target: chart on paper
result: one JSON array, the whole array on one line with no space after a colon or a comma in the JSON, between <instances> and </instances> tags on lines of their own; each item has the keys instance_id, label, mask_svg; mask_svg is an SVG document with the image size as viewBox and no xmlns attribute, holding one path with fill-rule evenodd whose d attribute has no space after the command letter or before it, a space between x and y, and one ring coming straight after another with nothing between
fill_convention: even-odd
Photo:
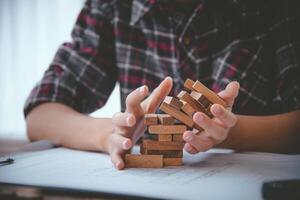
<instances>
[{"instance_id":1,"label":"chart on paper","mask_svg":"<svg viewBox=\"0 0 300 200\"><path fill-rule=\"evenodd\" d=\"M214 150L196 155L184 154L184 166L176 167L170 167L158 169L128 169L120 171L116 170L111 163L109 156L105 154L72 150L64 148L56 148L37 152L31 152L15 155L16 162L14 164L0 167L0 182L64 188L80 189L94 191L145 196L150 197L174 199L193 199L198 198L221 199L261 199L261 186L264 181L282 179L289 179L300 178L299 170L300 168L300 156L294 156L274 154L252 153L254 154L240 154Z\"/></svg>"}]
</instances>

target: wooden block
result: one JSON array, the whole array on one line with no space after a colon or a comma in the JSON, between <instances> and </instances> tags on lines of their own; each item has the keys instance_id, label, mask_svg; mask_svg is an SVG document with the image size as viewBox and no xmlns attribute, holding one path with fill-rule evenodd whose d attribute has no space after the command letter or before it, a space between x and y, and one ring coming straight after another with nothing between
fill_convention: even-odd
<instances>
[{"instance_id":1,"label":"wooden block","mask_svg":"<svg viewBox=\"0 0 300 200\"><path fill-rule=\"evenodd\" d=\"M146 139L144 140L143 141L143 146L147 151L152 150L182 150L184 144L181 142L171 142L163 141L165 142L155 141Z\"/></svg>"},{"instance_id":2,"label":"wooden block","mask_svg":"<svg viewBox=\"0 0 300 200\"><path fill-rule=\"evenodd\" d=\"M192 118L181 111L177 110L174 108L170 106L164 102L160 105L160 110L161 110L166 113L167 113L175 118L186 125L190 127L194 127L200 131L204 130L201 127L194 123Z\"/></svg>"},{"instance_id":3,"label":"wooden block","mask_svg":"<svg viewBox=\"0 0 300 200\"><path fill-rule=\"evenodd\" d=\"M173 107L177 109L177 110L181 110L180 109L182 106L182 102L175 98L176 97L166 96L164 100L164 102Z\"/></svg>"},{"instance_id":4,"label":"wooden block","mask_svg":"<svg viewBox=\"0 0 300 200\"><path fill-rule=\"evenodd\" d=\"M159 134L158 137L158 141L170 141L171 142L173 138L172 135L173 134Z\"/></svg>"},{"instance_id":5,"label":"wooden block","mask_svg":"<svg viewBox=\"0 0 300 200\"><path fill-rule=\"evenodd\" d=\"M195 112L196 112L187 102L181 101L183 102L183 106L181 108L182 112L183 111L188 115L192 117Z\"/></svg>"},{"instance_id":6,"label":"wooden block","mask_svg":"<svg viewBox=\"0 0 300 200\"><path fill-rule=\"evenodd\" d=\"M165 167L170 166L181 166L183 165L183 161L182 158L164 158L163 161Z\"/></svg>"},{"instance_id":7,"label":"wooden block","mask_svg":"<svg viewBox=\"0 0 300 200\"><path fill-rule=\"evenodd\" d=\"M210 102L219 104L223 106L227 105L226 104L224 100L215 93L202 84L201 82L197 81L193 84L192 88L196 91L203 94Z\"/></svg>"},{"instance_id":8,"label":"wooden block","mask_svg":"<svg viewBox=\"0 0 300 200\"><path fill-rule=\"evenodd\" d=\"M144 147L142 146L144 145L140 145L140 154L147 154Z\"/></svg>"},{"instance_id":9,"label":"wooden block","mask_svg":"<svg viewBox=\"0 0 300 200\"><path fill-rule=\"evenodd\" d=\"M172 141L177 142L184 142L183 137L183 135L181 134L177 134L175 135L176 134L172 135Z\"/></svg>"},{"instance_id":10,"label":"wooden block","mask_svg":"<svg viewBox=\"0 0 300 200\"><path fill-rule=\"evenodd\" d=\"M180 100L187 102L195 111L203 112L206 113L206 110L204 106L203 106L196 100L192 97L191 98L190 94L185 91L181 91L177 96Z\"/></svg>"},{"instance_id":11,"label":"wooden block","mask_svg":"<svg viewBox=\"0 0 300 200\"><path fill-rule=\"evenodd\" d=\"M183 156L183 151L181 150L148 150L147 153L149 155L163 155L163 158L182 158Z\"/></svg>"},{"instance_id":12,"label":"wooden block","mask_svg":"<svg viewBox=\"0 0 300 200\"><path fill-rule=\"evenodd\" d=\"M147 125L154 125L158 124L158 119L157 114L153 113L147 113L149 114L145 114L144 119L144 124Z\"/></svg>"},{"instance_id":13,"label":"wooden block","mask_svg":"<svg viewBox=\"0 0 300 200\"><path fill-rule=\"evenodd\" d=\"M175 123L175 119L171 116L168 114L158 114L157 117L158 115L158 119L160 123L160 124L167 125L171 125Z\"/></svg>"},{"instance_id":14,"label":"wooden block","mask_svg":"<svg viewBox=\"0 0 300 200\"><path fill-rule=\"evenodd\" d=\"M194 91L193 90L190 94L192 98L194 98L196 100L201 104L207 109L209 105L213 104L201 93Z\"/></svg>"},{"instance_id":15,"label":"wooden block","mask_svg":"<svg viewBox=\"0 0 300 200\"><path fill-rule=\"evenodd\" d=\"M187 128L185 125L184 125L150 125L148 128L149 133L156 134L181 134L188 129Z\"/></svg>"},{"instance_id":16,"label":"wooden block","mask_svg":"<svg viewBox=\"0 0 300 200\"><path fill-rule=\"evenodd\" d=\"M128 168L162 168L163 166L163 156L161 155L146 155L130 154L126 154L125 157L125 167Z\"/></svg>"},{"instance_id":17,"label":"wooden block","mask_svg":"<svg viewBox=\"0 0 300 200\"><path fill-rule=\"evenodd\" d=\"M192 91L193 89L193 87L191 86L193 86L195 82L194 81L190 79L186 79L185 83L184 84L184 88L188 91Z\"/></svg>"},{"instance_id":18,"label":"wooden block","mask_svg":"<svg viewBox=\"0 0 300 200\"><path fill-rule=\"evenodd\" d=\"M160 106L160 110L161 110L166 113L170 115L186 125L190 127L193 127L194 122L193 122L192 118L181 111L177 110L166 103L164 101Z\"/></svg>"}]
</instances>

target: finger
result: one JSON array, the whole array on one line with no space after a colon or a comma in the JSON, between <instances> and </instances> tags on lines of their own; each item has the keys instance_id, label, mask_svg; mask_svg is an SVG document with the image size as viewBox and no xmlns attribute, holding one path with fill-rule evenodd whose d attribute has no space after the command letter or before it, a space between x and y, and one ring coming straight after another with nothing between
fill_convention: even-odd
<instances>
[{"instance_id":1,"label":"finger","mask_svg":"<svg viewBox=\"0 0 300 200\"><path fill-rule=\"evenodd\" d=\"M235 81L231 82L226 86L225 90L222 91L217 94L226 101L227 105L227 106L232 107L233 104L235 99L238 95L239 90L240 86L238 82Z\"/></svg>"},{"instance_id":2,"label":"finger","mask_svg":"<svg viewBox=\"0 0 300 200\"><path fill-rule=\"evenodd\" d=\"M204 113L198 112L194 114L193 119L195 123L196 123L205 130L209 137L211 137L218 142L224 140L226 137L226 133L225 128L220 126L211 119L206 115Z\"/></svg>"},{"instance_id":3,"label":"finger","mask_svg":"<svg viewBox=\"0 0 300 200\"><path fill-rule=\"evenodd\" d=\"M123 136L119 134L112 134L111 136L110 143L112 147L111 150L112 148L111 152L112 151L118 150L116 151L129 150L131 147L132 149L133 144L132 146L132 141L130 139Z\"/></svg>"},{"instance_id":4,"label":"finger","mask_svg":"<svg viewBox=\"0 0 300 200\"><path fill-rule=\"evenodd\" d=\"M195 135L190 131L186 131L183 136L184 140L188 143L185 143L190 145L199 152L207 151L208 149L212 148L214 144L213 140L208 137L201 134L199 135Z\"/></svg>"},{"instance_id":5,"label":"finger","mask_svg":"<svg viewBox=\"0 0 300 200\"><path fill-rule=\"evenodd\" d=\"M191 154L195 154L199 152L197 149L190 144L189 143L185 143L184 148L185 151Z\"/></svg>"},{"instance_id":6,"label":"finger","mask_svg":"<svg viewBox=\"0 0 300 200\"><path fill-rule=\"evenodd\" d=\"M237 118L230 110L224 109L224 107L218 104L213 104L215 105L211 106L211 113L217 118L221 121L224 126L224 127L229 128L233 127L236 123L237 122Z\"/></svg>"},{"instance_id":7,"label":"finger","mask_svg":"<svg viewBox=\"0 0 300 200\"><path fill-rule=\"evenodd\" d=\"M120 154L116 151L115 151L110 154L111 160L116 169L120 170L124 168L125 166L125 164Z\"/></svg>"},{"instance_id":8,"label":"finger","mask_svg":"<svg viewBox=\"0 0 300 200\"><path fill-rule=\"evenodd\" d=\"M127 96L126 101L126 112L133 113L136 115L142 114L143 112L142 108L141 108L140 104L144 98L148 95L148 87L146 86L142 86L136 89Z\"/></svg>"},{"instance_id":9,"label":"finger","mask_svg":"<svg viewBox=\"0 0 300 200\"><path fill-rule=\"evenodd\" d=\"M118 112L119 113L115 113L112 118L112 121L115 126L129 127L133 127L135 125L136 121L136 119L134 115L130 113L126 113Z\"/></svg>"},{"instance_id":10,"label":"finger","mask_svg":"<svg viewBox=\"0 0 300 200\"><path fill-rule=\"evenodd\" d=\"M148 98L142 103L142 107L145 112L148 113L154 112L167 95L169 94L172 88L173 83L171 77L166 77L160 84L157 88L154 89L154 90Z\"/></svg>"}]
</instances>

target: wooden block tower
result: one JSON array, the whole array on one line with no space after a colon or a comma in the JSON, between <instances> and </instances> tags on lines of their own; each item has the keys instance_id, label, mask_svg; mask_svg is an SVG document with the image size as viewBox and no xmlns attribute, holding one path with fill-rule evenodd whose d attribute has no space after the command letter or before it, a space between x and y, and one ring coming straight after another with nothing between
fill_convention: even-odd
<instances>
[{"instance_id":1,"label":"wooden block tower","mask_svg":"<svg viewBox=\"0 0 300 200\"><path fill-rule=\"evenodd\" d=\"M198 81L195 82L189 79L187 79L184 85L185 90L181 91L177 96L177 98L169 96L166 97L160 106L160 110L168 114L146 114L144 118L144 123L148 128L148 133L157 135L156 140L143 140L142 144L140 147L140 154L129 154L125 155L126 168L161 168L165 166L178 166L183 165L182 159L184 142L182 138L183 133L188 129L192 129L196 132L201 132L203 129L193 122L192 116L196 112L202 112L212 118L213 116L210 111L210 107L215 103L225 106L225 101L212 91L207 88L201 83ZM179 123L175 123L176 119Z\"/></svg>"},{"instance_id":2,"label":"wooden block tower","mask_svg":"<svg viewBox=\"0 0 300 200\"><path fill-rule=\"evenodd\" d=\"M140 147L140 154L129 154L125 155L125 159L126 167L147 168L160 168L166 166L179 166L183 164L182 160L183 154L183 146L184 144L182 138L183 133L187 130L187 126L180 124L175 124L175 119L171 116L167 114L156 114L152 113L150 114L146 114L144 118L144 123L147 127L150 134L154 134L156 139L152 140L148 139L144 139Z\"/></svg>"}]
</instances>

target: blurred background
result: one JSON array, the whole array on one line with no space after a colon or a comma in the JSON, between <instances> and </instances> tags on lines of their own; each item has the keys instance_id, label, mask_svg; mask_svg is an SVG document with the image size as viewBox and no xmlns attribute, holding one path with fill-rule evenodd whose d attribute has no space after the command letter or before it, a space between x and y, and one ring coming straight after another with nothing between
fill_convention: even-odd
<instances>
[{"instance_id":1,"label":"blurred background","mask_svg":"<svg viewBox=\"0 0 300 200\"><path fill-rule=\"evenodd\" d=\"M0 0L0 97L0 138L26 138L25 129L25 123L23 113L23 107L26 99L30 91L33 87L41 78L44 72L47 68L60 44L70 40L70 33L77 17L85 1L83 0ZM98 111L92 114L92 116L100 117L111 117L112 114L120 110L119 89L117 85L114 91L105 107Z\"/></svg>"}]
</instances>

